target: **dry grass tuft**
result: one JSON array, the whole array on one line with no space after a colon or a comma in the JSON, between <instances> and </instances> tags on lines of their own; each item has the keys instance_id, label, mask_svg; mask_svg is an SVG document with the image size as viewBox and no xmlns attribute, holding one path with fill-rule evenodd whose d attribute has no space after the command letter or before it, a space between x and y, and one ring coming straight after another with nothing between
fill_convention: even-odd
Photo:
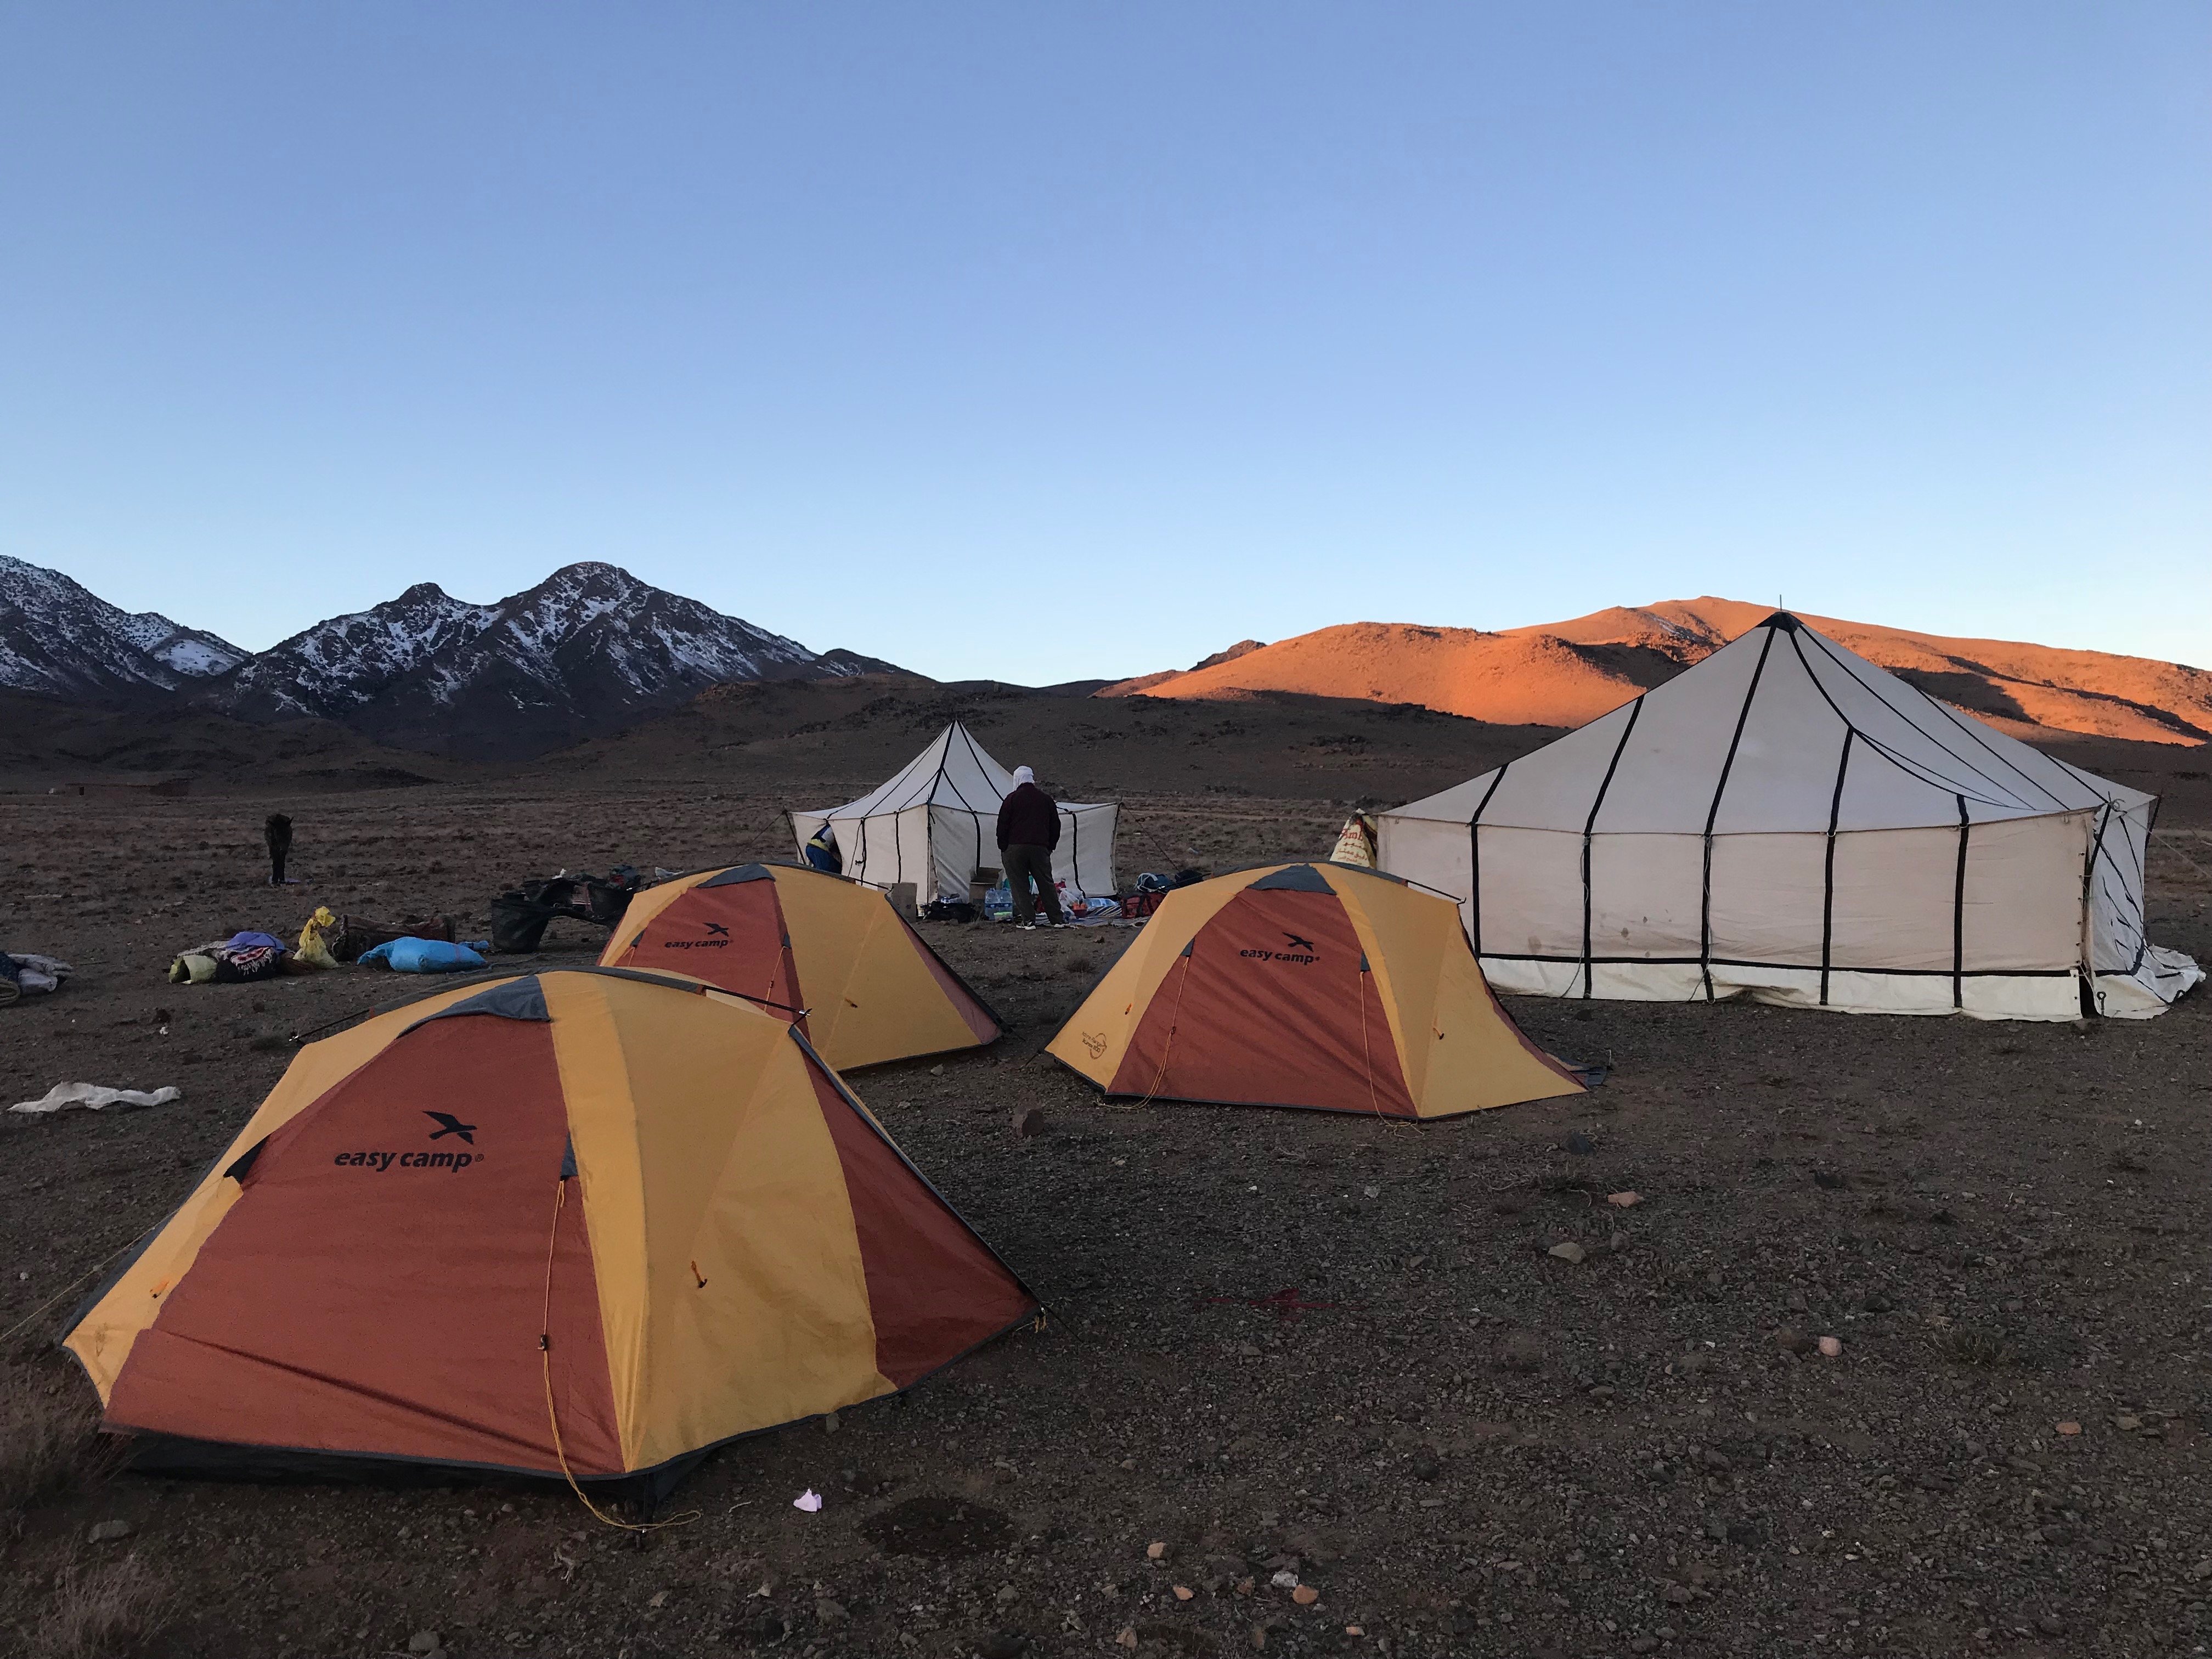
<instances>
[{"instance_id":1,"label":"dry grass tuft","mask_svg":"<svg viewBox=\"0 0 2212 1659\"><path fill-rule=\"evenodd\" d=\"M1956 1364L1987 1367L2003 1366L2015 1362L2019 1357L2013 1345L2004 1338L1988 1333L1959 1330L1946 1333L1936 1344L1939 1352L1946 1358Z\"/></svg>"},{"instance_id":2,"label":"dry grass tuft","mask_svg":"<svg viewBox=\"0 0 2212 1659\"><path fill-rule=\"evenodd\" d=\"M67 1566L57 1577L50 1600L30 1629L31 1651L39 1659L100 1659L143 1646L160 1626L173 1589L168 1582L135 1553L111 1560Z\"/></svg>"},{"instance_id":3,"label":"dry grass tuft","mask_svg":"<svg viewBox=\"0 0 2212 1659\"><path fill-rule=\"evenodd\" d=\"M95 1445L94 1422L76 1390L41 1379L22 1367L0 1368L0 1526L17 1520L27 1509L98 1477L104 1462Z\"/></svg>"}]
</instances>

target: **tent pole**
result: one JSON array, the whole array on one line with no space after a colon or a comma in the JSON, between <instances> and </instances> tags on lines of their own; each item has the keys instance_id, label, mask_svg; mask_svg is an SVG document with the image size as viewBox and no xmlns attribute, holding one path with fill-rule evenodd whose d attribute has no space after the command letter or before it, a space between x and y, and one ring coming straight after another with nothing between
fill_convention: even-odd
<instances>
[{"instance_id":1,"label":"tent pole","mask_svg":"<svg viewBox=\"0 0 2212 1659\"><path fill-rule=\"evenodd\" d=\"M1581 863L1583 891L1582 942L1582 1000L1593 998L1593 935L1592 855L1595 823L1644 702L1641 694L1629 705L1629 716L1591 805L1583 830Z\"/></svg>"},{"instance_id":2,"label":"tent pole","mask_svg":"<svg viewBox=\"0 0 2212 1659\"><path fill-rule=\"evenodd\" d=\"M1700 969L1703 987L1709 1002L1715 1000L1711 972L1711 902L1714 832L1718 813L1775 633L1774 626L1767 626L1760 651L1743 701L1709 811L1703 834L1703 872L1701 887Z\"/></svg>"},{"instance_id":3,"label":"tent pole","mask_svg":"<svg viewBox=\"0 0 2212 1659\"><path fill-rule=\"evenodd\" d=\"M2094 951L2094 883L2096 862L2101 850L2103 839L2113 810L2113 802L2108 798L2098 813L2095 828L2085 859L2081 892L2081 1008L2083 1018L2094 1018L2097 1012L2094 991L2095 970Z\"/></svg>"},{"instance_id":4,"label":"tent pole","mask_svg":"<svg viewBox=\"0 0 2212 1659\"><path fill-rule=\"evenodd\" d=\"M1834 893L1834 865L1841 799L1856 731L1847 724L1832 794L1825 847L1821 958L1819 1006L1826 1007L1829 1001L1832 940L1832 909Z\"/></svg>"},{"instance_id":5,"label":"tent pole","mask_svg":"<svg viewBox=\"0 0 2212 1659\"><path fill-rule=\"evenodd\" d=\"M1479 966L1482 953L1481 945L1480 873L1479 831L1481 817L1503 781L1511 763L1510 760L1496 770L1489 786L1468 821L1470 863L1469 903L1469 927L1471 945Z\"/></svg>"},{"instance_id":6,"label":"tent pole","mask_svg":"<svg viewBox=\"0 0 2212 1659\"><path fill-rule=\"evenodd\" d=\"M1953 988L1954 1010L1963 1009L1963 916L1971 823L1967 806L1963 794L1954 795L1959 814L1959 831L1954 893Z\"/></svg>"}]
</instances>

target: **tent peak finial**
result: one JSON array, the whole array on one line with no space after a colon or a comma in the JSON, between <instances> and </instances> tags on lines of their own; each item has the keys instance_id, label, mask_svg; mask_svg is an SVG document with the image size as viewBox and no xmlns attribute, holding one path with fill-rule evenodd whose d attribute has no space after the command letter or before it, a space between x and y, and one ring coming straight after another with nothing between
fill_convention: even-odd
<instances>
[{"instance_id":1,"label":"tent peak finial","mask_svg":"<svg viewBox=\"0 0 2212 1659\"><path fill-rule=\"evenodd\" d=\"M1775 628L1785 632L1793 633L1800 629L1803 625L1798 618L1785 610L1777 609L1758 626L1767 628Z\"/></svg>"}]
</instances>

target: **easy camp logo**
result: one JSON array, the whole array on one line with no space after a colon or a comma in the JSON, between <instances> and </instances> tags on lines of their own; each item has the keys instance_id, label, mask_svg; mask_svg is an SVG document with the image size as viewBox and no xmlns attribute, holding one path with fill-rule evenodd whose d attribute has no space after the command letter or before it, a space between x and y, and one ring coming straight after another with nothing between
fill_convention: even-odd
<instances>
[{"instance_id":1,"label":"easy camp logo","mask_svg":"<svg viewBox=\"0 0 2212 1659\"><path fill-rule=\"evenodd\" d=\"M727 949L731 942L729 928L726 925L710 921L702 924L704 936L695 939L666 939L661 941L662 948L675 950Z\"/></svg>"},{"instance_id":2,"label":"easy camp logo","mask_svg":"<svg viewBox=\"0 0 2212 1659\"><path fill-rule=\"evenodd\" d=\"M483 1153L462 1149L441 1149L434 1151L416 1150L403 1152L387 1150L342 1152L334 1155L334 1166L359 1168L383 1174L392 1169L459 1170L483 1161ZM422 1114L436 1126L428 1138L433 1144L453 1138L473 1148L478 1127L447 1112L426 1109Z\"/></svg>"},{"instance_id":3,"label":"easy camp logo","mask_svg":"<svg viewBox=\"0 0 2212 1659\"><path fill-rule=\"evenodd\" d=\"M441 1126L429 1137L434 1142L451 1135L457 1136L473 1147L476 1126L461 1122L453 1115L437 1111L426 1111L425 1115Z\"/></svg>"},{"instance_id":4,"label":"easy camp logo","mask_svg":"<svg viewBox=\"0 0 2212 1659\"><path fill-rule=\"evenodd\" d=\"M1310 939L1285 930L1286 948L1279 951L1253 949L1241 950L1239 954L1242 958L1304 966L1310 965L1318 960L1317 946Z\"/></svg>"}]
</instances>

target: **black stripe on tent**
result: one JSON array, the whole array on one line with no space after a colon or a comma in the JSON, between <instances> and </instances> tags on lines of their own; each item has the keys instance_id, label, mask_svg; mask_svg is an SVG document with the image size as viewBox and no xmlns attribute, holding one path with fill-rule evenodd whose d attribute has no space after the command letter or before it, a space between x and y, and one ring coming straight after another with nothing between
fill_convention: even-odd
<instances>
[{"instance_id":1,"label":"black stripe on tent","mask_svg":"<svg viewBox=\"0 0 2212 1659\"><path fill-rule=\"evenodd\" d=\"M1917 781L1948 793L1957 793L1957 782L1906 758L1856 725L1842 709L1806 657L1798 635L1793 633L1790 640L1808 678L1839 721L1874 752ZM1976 793L1971 798L1990 806L2013 810L2031 810L2016 798L1998 800ZM1867 687L1846 669L1846 675L1873 694L1872 687ZM1903 714L1875 694L1884 708ZM1924 736L1933 736L1914 725L1912 728Z\"/></svg>"},{"instance_id":2,"label":"black stripe on tent","mask_svg":"<svg viewBox=\"0 0 2212 1659\"><path fill-rule=\"evenodd\" d=\"M1964 733L1973 739L1978 745L2021 776L2063 810L2066 803L2051 790L1989 744L1986 738L1948 704L1906 682L1911 690L1926 700Z\"/></svg>"},{"instance_id":3,"label":"black stripe on tent","mask_svg":"<svg viewBox=\"0 0 2212 1659\"><path fill-rule=\"evenodd\" d=\"M1833 789L1825 848L1822 935L1819 1006L1827 1006L1832 945L1832 910L1834 894L1834 866L1840 807L1855 732L1847 723Z\"/></svg>"},{"instance_id":4,"label":"black stripe on tent","mask_svg":"<svg viewBox=\"0 0 2212 1659\"><path fill-rule=\"evenodd\" d=\"M1478 958L1481 953L1481 921L1480 848L1479 834L1481 817L1503 781L1510 764L1510 761L1495 770L1490 784L1468 821L1470 860L1469 907L1469 933L1473 948Z\"/></svg>"},{"instance_id":5,"label":"black stripe on tent","mask_svg":"<svg viewBox=\"0 0 2212 1659\"><path fill-rule=\"evenodd\" d=\"M1640 694L1629 706L1628 719L1592 803L1583 830L1581 859L1583 896L1583 1000L1590 1000L1595 994L1589 969L1592 954L1592 853L1595 823L1640 713L1644 698Z\"/></svg>"},{"instance_id":6,"label":"black stripe on tent","mask_svg":"<svg viewBox=\"0 0 2212 1659\"><path fill-rule=\"evenodd\" d=\"M953 794L959 805L970 817L975 841L975 856L969 866L970 872L969 881L974 879L973 872L982 866L982 816L965 797L951 776L945 763L949 760L951 740L948 733L945 753L933 784L941 781ZM928 896L925 900L917 884L917 908L939 896L935 890L935 867L933 815L926 821L926 840L931 849L932 879ZM975 757L975 745L963 723L954 721L951 728L966 742L972 758ZM931 805L925 802L925 812L932 811Z\"/></svg>"},{"instance_id":7,"label":"black stripe on tent","mask_svg":"<svg viewBox=\"0 0 2212 1659\"><path fill-rule=\"evenodd\" d=\"M2086 854L2082 883L2082 949L2081 1012L2084 1018L2093 1018L2100 1012L2095 1004L2093 988L2096 971L2094 909L2095 869L2106 829L2114 811L2114 803L2108 799L2098 816L2092 841Z\"/></svg>"},{"instance_id":8,"label":"black stripe on tent","mask_svg":"<svg viewBox=\"0 0 2212 1659\"><path fill-rule=\"evenodd\" d=\"M2008 796L2008 800L1985 802L1989 805L2008 806L2018 810L2033 811L2032 804L2026 801L2015 792L1976 765L1966 756L1942 741L1941 737L1914 720L1907 711L1884 696L1879 685L1869 680L1827 647L1826 643L1816 634L1814 641L1825 656L1893 714L1897 714L1917 734L1939 744L1947 757L1958 762L1991 789ZM1905 687L1923 702L1940 708L1934 699L1893 675L1885 677ZM2045 787L2031 779L2027 779L2063 811L2066 805ZM1943 787L1958 793L1961 788L1956 780L1943 779ZM2004 762L2017 774L2020 769Z\"/></svg>"},{"instance_id":9,"label":"black stripe on tent","mask_svg":"<svg viewBox=\"0 0 2212 1659\"><path fill-rule=\"evenodd\" d=\"M2123 896L2132 902L2123 908L2130 910L2141 932L2142 912L2142 897L2146 872L2143 863L2133 858L2136 850L2130 836L2122 836L2119 843L2128 849L2134 866L2132 873L2118 863L2109 844L2106 844L2100 857L2121 883ZM2056 763L2102 800L2106 807L2124 818L2130 809L2121 805L2116 797L2102 793L2106 781L2053 756ZM2151 796L2148 802L2149 814L2142 851L2147 858L2148 841L2162 805L2161 797Z\"/></svg>"},{"instance_id":10,"label":"black stripe on tent","mask_svg":"<svg viewBox=\"0 0 2212 1659\"><path fill-rule=\"evenodd\" d=\"M2137 931L2137 945L2128 974L2132 975L2141 970L2148 947L2147 921L2143 909L2143 896L2147 882L2148 851L2151 836L2154 832L2158 814L2162 805L2162 797L2153 797L2145 824L2145 833L2137 880L2129 890L2135 901L2134 917ZM2130 839L2129 842L2131 854L2136 851Z\"/></svg>"},{"instance_id":11,"label":"black stripe on tent","mask_svg":"<svg viewBox=\"0 0 2212 1659\"><path fill-rule=\"evenodd\" d=\"M1701 921L1700 964L1710 964L1711 943L1711 878L1715 826L1734 763L1776 631L1771 626L1765 631L1760 653L1749 682L1709 810L1702 836L1703 867L1701 887ZM1704 987L1709 1001L1714 999L1709 966L1703 972Z\"/></svg>"},{"instance_id":12,"label":"black stripe on tent","mask_svg":"<svg viewBox=\"0 0 2212 1659\"><path fill-rule=\"evenodd\" d=\"M2128 968L2108 970L2130 977L2139 971L2148 951L2148 937L2142 902L2148 845L2163 800L2152 796L2142 847L2138 850L2131 836L2124 834L2118 838L2119 845L2127 850L2132 872L2115 857L2110 841L2102 842L2101 860L2119 884L2119 895L2115 905L2117 922L2134 932L2136 943ZM2125 819L2130 810L2110 798L2106 803L2118 817Z\"/></svg>"},{"instance_id":13,"label":"black stripe on tent","mask_svg":"<svg viewBox=\"0 0 2212 1659\"><path fill-rule=\"evenodd\" d=\"M2063 811L2068 804L2037 778L1990 744L1977 722L1970 722L1947 703L1933 696L1911 682L1894 674L1891 676L1931 707L1995 760L2036 789ZM1901 714L1905 712L1891 702L1889 706ZM1988 781L1996 787L1996 781L1992 777Z\"/></svg>"},{"instance_id":14,"label":"black stripe on tent","mask_svg":"<svg viewBox=\"0 0 2212 1659\"><path fill-rule=\"evenodd\" d=\"M1959 831L1954 894L1954 1007L1963 1007L1964 950L1963 921L1971 823L1966 800L1961 794L1956 797L1959 817Z\"/></svg>"},{"instance_id":15,"label":"black stripe on tent","mask_svg":"<svg viewBox=\"0 0 2212 1659\"><path fill-rule=\"evenodd\" d=\"M1713 966L1771 969L1792 972L1817 973L1818 963L1731 958L1719 957L1600 955L1591 958L1597 965L1697 965L1709 962ZM2075 965L2054 969L2007 969L1965 971L1963 978L2069 977L2080 971ZM1951 979L1955 975L1953 967L1923 969L1850 965L1837 971L1899 976ZM1523 952L1492 951L1485 953L1484 960L1507 962L1537 962L1580 966L1580 956Z\"/></svg>"}]
</instances>

